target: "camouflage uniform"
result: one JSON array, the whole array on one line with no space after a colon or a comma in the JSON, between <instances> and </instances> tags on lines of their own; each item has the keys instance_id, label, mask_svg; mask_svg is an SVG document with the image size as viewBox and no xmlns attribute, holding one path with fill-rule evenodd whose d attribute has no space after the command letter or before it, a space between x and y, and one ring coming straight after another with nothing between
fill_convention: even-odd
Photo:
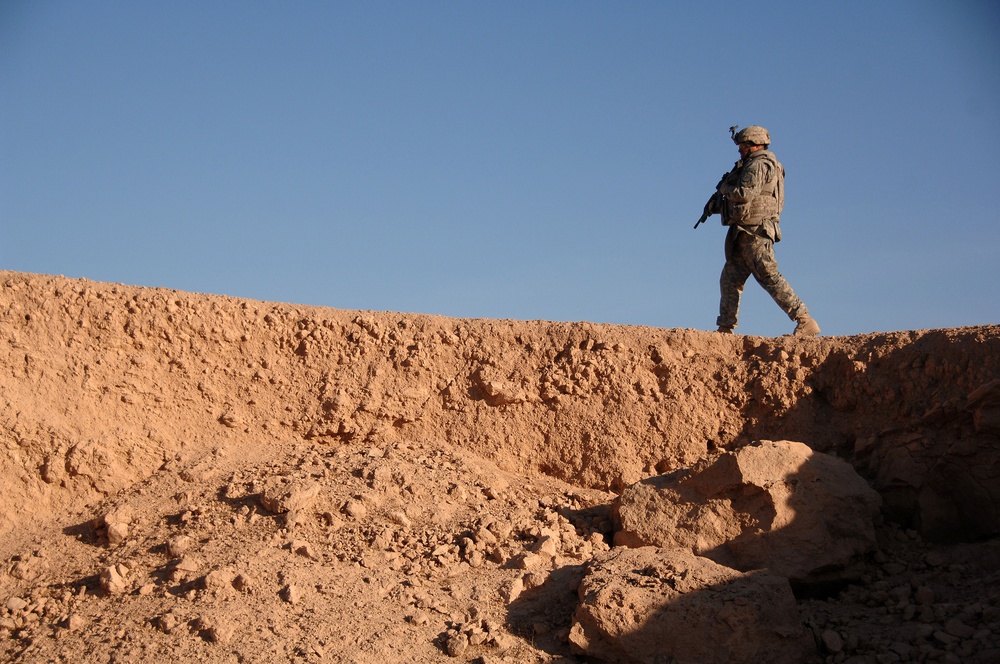
<instances>
[{"instance_id":1,"label":"camouflage uniform","mask_svg":"<svg viewBox=\"0 0 1000 664\"><path fill-rule=\"evenodd\" d=\"M708 213L720 212L723 217L723 224L729 226L725 244L726 262L720 278L721 301L717 325L722 329L731 329L737 326L739 304L744 285L749 276L753 275L756 280L792 320L801 320L808 315L808 309L778 270L772 244L781 240L779 224L783 204L784 170L773 154L765 148L751 153L736 163L732 171L724 175L706 209ZM763 128L753 127L745 130L760 130L769 138ZM741 136L742 132L733 137L735 142Z\"/></svg>"},{"instance_id":2,"label":"camouflage uniform","mask_svg":"<svg viewBox=\"0 0 1000 664\"><path fill-rule=\"evenodd\" d=\"M720 304L720 314L717 320L718 327L736 328L741 295L747 278L752 274L756 280L793 321L809 313L806 306L779 272L773 249L773 241L768 237L749 233L736 226L729 228L725 245L726 262L720 278L721 299Z\"/></svg>"}]
</instances>

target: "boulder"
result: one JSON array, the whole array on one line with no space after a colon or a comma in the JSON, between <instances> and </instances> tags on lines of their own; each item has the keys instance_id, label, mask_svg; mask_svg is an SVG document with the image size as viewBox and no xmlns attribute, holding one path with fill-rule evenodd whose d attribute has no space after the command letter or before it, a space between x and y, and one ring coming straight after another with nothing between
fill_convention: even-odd
<instances>
[{"instance_id":1,"label":"boulder","mask_svg":"<svg viewBox=\"0 0 1000 664\"><path fill-rule=\"evenodd\" d=\"M800 623L795 601L788 580L766 570L739 572L682 549L618 548L594 558L588 565L579 588L580 603L574 615L569 639L573 652L610 663L659 662L690 664L781 662L800 662L816 652L813 639Z\"/></svg>"},{"instance_id":2,"label":"boulder","mask_svg":"<svg viewBox=\"0 0 1000 664\"><path fill-rule=\"evenodd\" d=\"M849 565L856 557L875 548L874 520L880 511L881 499L847 462L813 450L801 443L786 441L761 441L733 451L725 451L688 468L647 479L628 488L614 503L612 513L616 528L615 544L632 547L651 546L686 549L738 570L767 569L796 581L830 580L830 574Z\"/></svg>"}]
</instances>

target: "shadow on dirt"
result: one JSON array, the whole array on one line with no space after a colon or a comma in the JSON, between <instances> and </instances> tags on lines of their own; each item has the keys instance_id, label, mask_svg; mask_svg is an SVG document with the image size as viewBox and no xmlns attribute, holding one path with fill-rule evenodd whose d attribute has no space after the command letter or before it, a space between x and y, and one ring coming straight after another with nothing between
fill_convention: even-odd
<instances>
[{"instance_id":1,"label":"shadow on dirt","mask_svg":"<svg viewBox=\"0 0 1000 664\"><path fill-rule=\"evenodd\" d=\"M91 519L84 522L63 528L63 534L73 538L82 543L93 546L100 546L102 538L100 530L95 519ZM106 536L104 539L106 545Z\"/></svg>"},{"instance_id":2,"label":"shadow on dirt","mask_svg":"<svg viewBox=\"0 0 1000 664\"><path fill-rule=\"evenodd\" d=\"M625 661L714 662L807 661L820 646L803 624L796 609L796 596L829 597L859 579L854 566L875 548L874 514L877 498L846 464L797 445L797 455L788 454L784 447L749 447L749 457L738 462L732 452L723 453L713 463L648 478L630 488L630 516L617 516L618 503L582 509L586 517L612 513L627 533L615 533L619 545L583 564L560 567L548 573L528 571L523 577L526 590L508 606L508 620L516 633L554 656L568 656L572 649L598 658ZM844 500L844 473L849 473L862 497ZM689 568L671 549L697 553L694 566ZM636 559L635 567L615 567L624 552Z\"/></svg>"},{"instance_id":3,"label":"shadow on dirt","mask_svg":"<svg viewBox=\"0 0 1000 664\"><path fill-rule=\"evenodd\" d=\"M554 655L565 655L569 653L567 640L573 619L573 615L579 603L577 592L586 567L582 564L560 567L548 572L541 584L523 591L508 607L508 620L512 633L531 643L537 648Z\"/></svg>"},{"instance_id":4,"label":"shadow on dirt","mask_svg":"<svg viewBox=\"0 0 1000 664\"><path fill-rule=\"evenodd\" d=\"M980 541L1000 534L1000 494L995 473L1000 464L1000 388L998 358L969 344L955 343L953 331L876 336L856 350L835 352L811 365L801 393L788 393L789 385L800 384L784 376L808 358L808 350L795 359L795 346L747 340L745 354L750 368L741 409L742 428L727 449L737 449L758 440L798 440L817 450L845 459L883 496L885 517L936 541ZM780 575L784 595L795 611L794 598L825 600L853 587L863 597L872 590L856 585L885 573L867 554L875 548L839 550L859 526L838 516L800 516L795 494L808 495L821 488L807 466L787 473L776 481L788 489L786 509L775 513L754 489L726 496L727 484L708 478L683 501L690 514L674 530L693 540L680 545L728 567L743 570L770 569ZM675 591L684 584L684 571L658 578L637 568L620 576L614 604L602 608L608 612L596 638L612 645L587 651L630 661L722 662L757 661L775 656L774 644L756 648L769 628L750 612L722 624L712 623L729 610L717 600L742 579ZM509 607L509 619L523 637L555 656L569 654L568 631L594 597L582 598L576 588L603 564L599 556L585 565L552 571L543 583L522 593ZM699 528L724 527L728 517L719 511L724 504L741 515L739 532L720 533L725 539L707 547L693 535ZM831 652L814 626L809 630L800 619L798 627L815 652ZM658 583L664 594L639 613L633 593L651 592ZM713 645L708 651L684 650L686 631ZM670 638L681 644L680 651L667 648ZM655 476L644 482L655 485L664 481ZM728 642L723 636L736 633L741 637ZM663 532L668 529L655 523L649 528ZM901 566L891 563L886 569L890 574ZM817 527L827 531L827 537L817 537ZM631 542L634 547L655 542Z\"/></svg>"},{"instance_id":5,"label":"shadow on dirt","mask_svg":"<svg viewBox=\"0 0 1000 664\"><path fill-rule=\"evenodd\" d=\"M917 531L929 540L943 542L980 541L1000 535L1000 491L996 490L1000 460L1000 356L977 344L956 342L953 330L875 336L856 348L835 351L811 368L801 394L782 394L781 386L790 383L781 376L800 361L788 347L746 339L744 351L749 373L744 389L748 397L740 412L744 424L734 444L743 445L755 440L790 438L849 461L883 497L885 518Z\"/></svg>"}]
</instances>

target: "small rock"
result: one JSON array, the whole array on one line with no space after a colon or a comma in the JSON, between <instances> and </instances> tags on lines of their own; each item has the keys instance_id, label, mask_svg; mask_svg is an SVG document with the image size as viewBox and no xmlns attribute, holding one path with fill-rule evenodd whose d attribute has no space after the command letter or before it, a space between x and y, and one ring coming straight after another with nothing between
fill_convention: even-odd
<instances>
[{"instance_id":1,"label":"small rock","mask_svg":"<svg viewBox=\"0 0 1000 664\"><path fill-rule=\"evenodd\" d=\"M86 619L81 616L74 614L68 618L66 626L71 631L76 631L83 628L87 623Z\"/></svg>"},{"instance_id":2,"label":"small rock","mask_svg":"<svg viewBox=\"0 0 1000 664\"><path fill-rule=\"evenodd\" d=\"M186 554L177 561L174 567L177 570L183 572L196 572L201 568L202 562L197 558Z\"/></svg>"},{"instance_id":3,"label":"small rock","mask_svg":"<svg viewBox=\"0 0 1000 664\"><path fill-rule=\"evenodd\" d=\"M267 488L262 495L260 500L263 507L269 511L276 514L296 510L305 510L314 502L320 491L320 484L311 481L285 484L278 482Z\"/></svg>"},{"instance_id":4,"label":"small rock","mask_svg":"<svg viewBox=\"0 0 1000 664\"><path fill-rule=\"evenodd\" d=\"M907 570L906 565L901 563L895 562L888 562L883 565L883 568L887 574L892 575L897 575L901 574Z\"/></svg>"},{"instance_id":5,"label":"small rock","mask_svg":"<svg viewBox=\"0 0 1000 664\"><path fill-rule=\"evenodd\" d=\"M400 526L404 528L409 528L412 524L411 520L408 518L404 512L396 510L389 513L389 518L395 523Z\"/></svg>"},{"instance_id":6,"label":"small rock","mask_svg":"<svg viewBox=\"0 0 1000 664\"><path fill-rule=\"evenodd\" d=\"M912 654L913 648L910 644L901 642L893 642L889 647L889 649L899 655L903 661L909 661Z\"/></svg>"},{"instance_id":7,"label":"small rock","mask_svg":"<svg viewBox=\"0 0 1000 664\"><path fill-rule=\"evenodd\" d=\"M285 528L290 530L300 525L308 523L309 515L306 511L298 509L294 509L284 513L284 524Z\"/></svg>"},{"instance_id":8,"label":"small rock","mask_svg":"<svg viewBox=\"0 0 1000 664\"><path fill-rule=\"evenodd\" d=\"M507 593L507 599L508 603L513 603L520 595L524 589L524 583L521 577L513 580Z\"/></svg>"},{"instance_id":9,"label":"small rock","mask_svg":"<svg viewBox=\"0 0 1000 664\"><path fill-rule=\"evenodd\" d=\"M172 612L159 616L156 621L156 626L163 632L169 634L180 622L178 618Z\"/></svg>"},{"instance_id":10,"label":"small rock","mask_svg":"<svg viewBox=\"0 0 1000 664\"><path fill-rule=\"evenodd\" d=\"M241 592L248 592L252 586L249 578L243 574L238 574L235 578L232 583L233 587L237 590Z\"/></svg>"},{"instance_id":11,"label":"small rock","mask_svg":"<svg viewBox=\"0 0 1000 664\"><path fill-rule=\"evenodd\" d=\"M533 589L542 586L548 578L547 574L535 571L533 572L528 572L522 576L522 582L525 589Z\"/></svg>"},{"instance_id":12,"label":"small rock","mask_svg":"<svg viewBox=\"0 0 1000 664\"><path fill-rule=\"evenodd\" d=\"M827 629L822 634L822 640L827 651L834 654L839 653L843 650L844 645L843 640L839 633L834 630Z\"/></svg>"},{"instance_id":13,"label":"small rock","mask_svg":"<svg viewBox=\"0 0 1000 664\"><path fill-rule=\"evenodd\" d=\"M123 524L127 527L134 519L134 512L129 506L123 505L111 510L102 517L103 524L107 526L113 523Z\"/></svg>"},{"instance_id":14,"label":"small rock","mask_svg":"<svg viewBox=\"0 0 1000 664\"><path fill-rule=\"evenodd\" d=\"M226 622L210 625L205 630L205 639L212 643L227 643L231 641L235 631L234 626Z\"/></svg>"},{"instance_id":15,"label":"small rock","mask_svg":"<svg viewBox=\"0 0 1000 664\"><path fill-rule=\"evenodd\" d=\"M408 621L412 624L420 626L428 624L430 618L428 613L422 610L418 610L412 614L407 617Z\"/></svg>"},{"instance_id":16,"label":"small rock","mask_svg":"<svg viewBox=\"0 0 1000 664\"><path fill-rule=\"evenodd\" d=\"M949 557L945 553L937 551L931 551L926 554L925 561L929 566L936 567L942 567L948 565L950 561Z\"/></svg>"},{"instance_id":17,"label":"small rock","mask_svg":"<svg viewBox=\"0 0 1000 664\"><path fill-rule=\"evenodd\" d=\"M21 598L17 597L12 597L7 601L6 606L11 612L15 612L20 611L24 609L28 606L27 602Z\"/></svg>"},{"instance_id":18,"label":"small rock","mask_svg":"<svg viewBox=\"0 0 1000 664\"><path fill-rule=\"evenodd\" d=\"M465 652L469 645L469 639L463 632L449 637L446 642L446 650L449 656L454 657L459 657Z\"/></svg>"},{"instance_id":19,"label":"small rock","mask_svg":"<svg viewBox=\"0 0 1000 664\"><path fill-rule=\"evenodd\" d=\"M192 544L192 540L189 536L181 535L170 540L166 546L171 557L178 558L182 556L190 550Z\"/></svg>"},{"instance_id":20,"label":"small rock","mask_svg":"<svg viewBox=\"0 0 1000 664\"><path fill-rule=\"evenodd\" d=\"M107 525L107 538L109 546L114 547L122 543L127 539L129 532L128 524L120 522L112 522Z\"/></svg>"},{"instance_id":21,"label":"small rock","mask_svg":"<svg viewBox=\"0 0 1000 664\"><path fill-rule=\"evenodd\" d=\"M128 568L122 564L118 564L107 568L100 574L100 583L103 590L110 594L120 594L126 592L128 587L127 578Z\"/></svg>"},{"instance_id":22,"label":"small rock","mask_svg":"<svg viewBox=\"0 0 1000 664\"><path fill-rule=\"evenodd\" d=\"M543 556L533 553L528 553L516 559L516 567L520 569L529 570L536 570L545 566L546 560Z\"/></svg>"},{"instance_id":23,"label":"small rock","mask_svg":"<svg viewBox=\"0 0 1000 664\"><path fill-rule=\"evenodd\" d=\"M367 509L361 500L354 499L347 502L344 507L344 512L349 516L357 520L363 519L367 514Z\"/></svg>"},{"instance_id":24,"label":"small rock","mask_svg":"<svg viewBox=\"0 0 1000 664\"><path fill-rule=\"evenodd\" d=\"M971 638L975 633L974 629L956 618L954 618L945 622L944 627L944 631L953 636L963 639Z\"/></svg>"},{"instance_id":25,"label":"small rock","mask_svg":"<svg viewBox=\"0 0 1000 664\"><path fill-rule=\"evenodd\" d=\"M542 556L550 558L554 558L557 554L559 550L559 544L557 538L547 535L540 538L539 539L532 548L532 551Z\"/></svg>"},{"instance_id":26,"label":"small rock","mask_svg":"<svg viewBox=\"0 0 1000 664\"><path fill-rule=\"evenodd\" d=\"M282 598L287 602L294 605L300 602L302 598L302 593L301 589L294 585L289 584L283 588L280 594Z\"/></svg>"},{"instance_id":27,"label":"small rock","mask_svg":"<svg viewBox=\"0 0 1000 664\"><path fill-rule=\"evenodd\" d=\"M293 540L290 546L291 550L296 554L310 559L315 561L319 560L319 556L309 542L302 540Z\"/></svg>"},{"instance_id":28,"label":"small rock","mask_svg":"<svg viewBox=\"0 0 1000 664\"><path fill-rule=\"evenodd\" d=\"M214 570L205 576L204 581L204 588L215 591L227 589L231 587L233 578L231 573L221 570Z\"/></svg>"}]
</instances>

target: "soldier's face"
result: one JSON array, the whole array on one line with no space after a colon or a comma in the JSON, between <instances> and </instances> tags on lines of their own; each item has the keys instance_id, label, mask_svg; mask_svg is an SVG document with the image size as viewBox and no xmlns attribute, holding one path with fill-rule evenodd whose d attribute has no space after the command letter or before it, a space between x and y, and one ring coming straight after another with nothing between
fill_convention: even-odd
<instances>
[{"instance_id":1,"label":"soldier's face","mask_svg":"<svg viewBox=\"0 0 1000 664\"><path fill-rule=\"evenodd\" d=\"M738 148L741 158L746 158L750 154L758 150L763 148L763 146L753 144L744 142L738 144Z\"/></svg>"}]
</instances>

